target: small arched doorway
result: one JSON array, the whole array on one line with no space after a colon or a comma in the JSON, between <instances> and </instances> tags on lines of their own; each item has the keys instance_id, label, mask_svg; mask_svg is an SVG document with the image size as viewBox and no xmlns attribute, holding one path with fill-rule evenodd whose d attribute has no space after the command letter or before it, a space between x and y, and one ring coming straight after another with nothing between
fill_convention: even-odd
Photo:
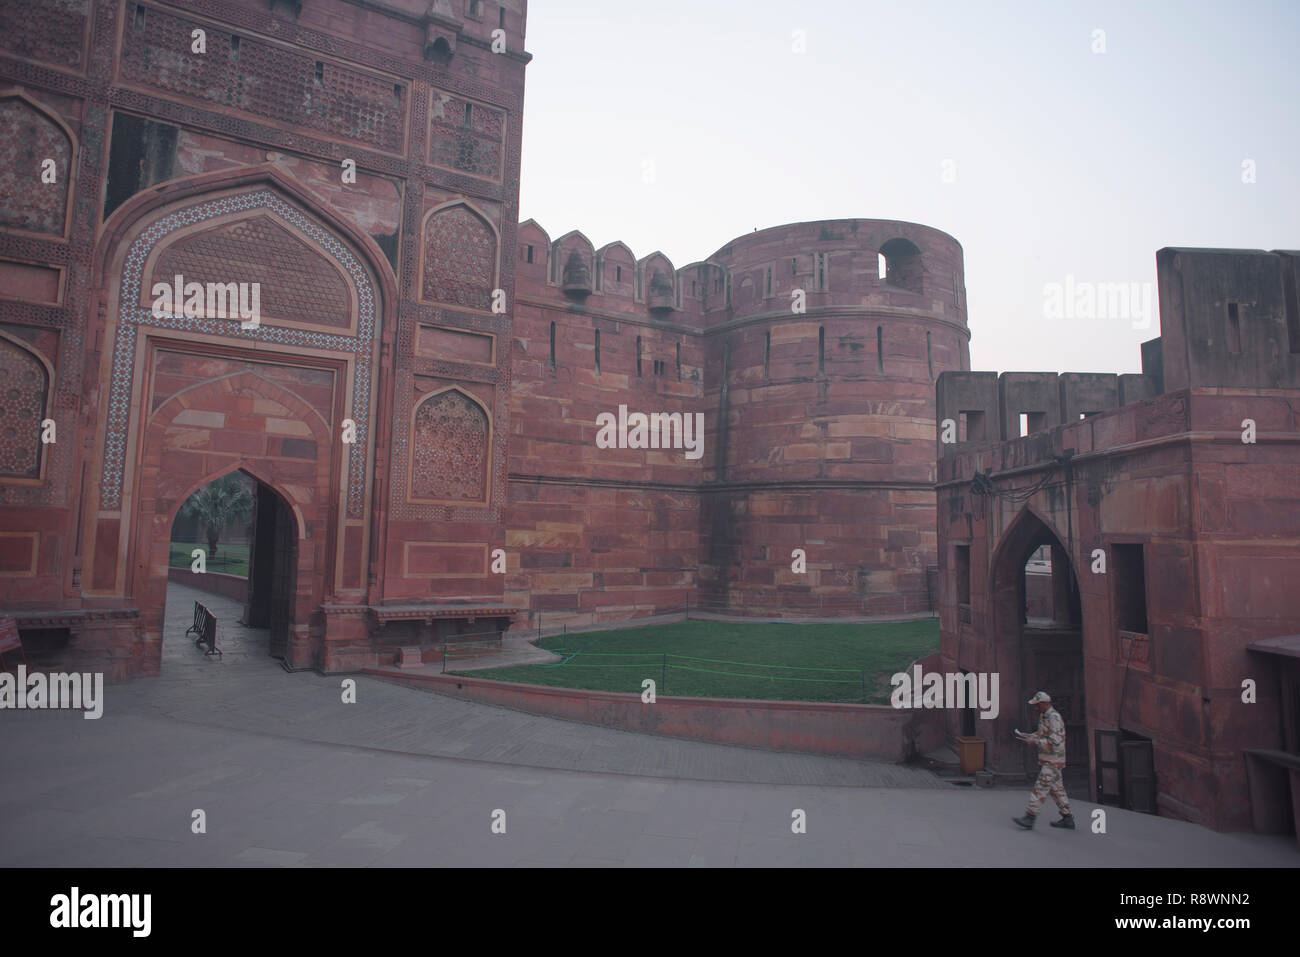
<instances>
[{"instance_id":1,"label":"small arched doorway","mask_svg":"<svg viewBox=\"0 0 1300 957\"><path fill-rule=\"evenodd\" d=\"M1037 712L1026 703L1036 691L1047 691L1066 725L1067 763L1065 774L1067 788L1074 793L1089 793L1090 745L1087 724L1082 608L1077 579L1069 552L1052 527L1031 509L1025 508L1005 534L996 555L992 579L997 655L1004 682L1009 678L1016 706L1003 711L1022 729L1032 730L1037 724ZM1015 745L1026 773L1037 772L1037 756L1033 749Z\"/></svg>"},{"instance_id":2,"label":"small arched doorway","mask_svg":"<svg viewBox=\"0 0 1300 957\"><path fill-rule=\"evenodd\" d=\"M298 556L298 521L290 504L273 488L244 469L235 469L199 486L177 508L171 526L167 588L165 642L177 644L189 622L191 601L200 601L211 609L222 627L218 633L237 643L239 651L286 659L296 614L295 596Z\"/></svg>"}]
</instances>

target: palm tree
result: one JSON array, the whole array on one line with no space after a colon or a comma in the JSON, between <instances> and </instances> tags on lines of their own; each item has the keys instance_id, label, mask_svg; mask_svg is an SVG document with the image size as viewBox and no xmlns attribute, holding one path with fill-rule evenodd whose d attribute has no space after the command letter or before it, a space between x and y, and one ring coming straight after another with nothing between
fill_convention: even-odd
<instances>
[{"instance_id":1,"label":"palm tree","mask_svg":"<svg viewBox=\"0 0 1300 957\"><path fill-rule=\"evenodd\" d=\"M191 496L182 507L181 513L188 517L193 517L204 524L209 545L209 557L215 558L217 554L219 537L226 526L234 522L245 520L251 515L254 505L254 498L247 488L232 473L205 485Z\"/></svg>"}]
</instances>

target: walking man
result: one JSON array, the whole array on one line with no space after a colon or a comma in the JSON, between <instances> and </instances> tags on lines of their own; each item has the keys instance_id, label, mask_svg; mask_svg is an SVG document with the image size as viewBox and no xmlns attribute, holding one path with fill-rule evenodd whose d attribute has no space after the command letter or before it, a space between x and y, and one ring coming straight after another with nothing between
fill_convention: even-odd
<instances>
[{"instance_id":1,"label":"walking man","mask_svg":"<svg viewBox=\"0 0 1300 957\"><path fill-rule=\"evenodd\" d=\"M1016 730L1015 734L1020 740L1036 744L1039 749L1039 772L1024 816L1012 820L1023 829L1032 829L1036 822L1036 816L1049 793L1060 810L1061 819L1051 822L1051 826L1074 830L1075 826L1062 776L1066 761L1066 735L1064 722L1061 716L1051 705L1051 697L1041 690L1027 702L1039 710L1039 722L1036 732L1029 734Z\"/></svg>"}]
</instances>

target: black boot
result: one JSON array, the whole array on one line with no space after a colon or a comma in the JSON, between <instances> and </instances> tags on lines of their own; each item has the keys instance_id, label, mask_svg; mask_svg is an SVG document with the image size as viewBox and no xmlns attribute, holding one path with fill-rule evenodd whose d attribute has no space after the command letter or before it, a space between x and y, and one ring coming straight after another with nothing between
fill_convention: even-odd
<instances>
[{"instance_id":1,"label":"black boot","mask_svg":"<svg viewBox=\"0 0 1300 957\"><path fill-rule=\"evenodd\" d=\"M1036 822L1036 815L1027 812L1022 818L1013 818L1014 823L1025 829L1033 829Z\"/></svg>"},{"instance_id":2,"label":"black boot","mask_svg":"<svg viewBox=\"0 0 1300 957\"><path fill-rule=\"evenodd\" d=\"M1072 814L1068 814L1061 817L1059 820L1051 822L1052 827L1067 829L1075 829L1076 825Z\"/></svg>"}]
</instances>

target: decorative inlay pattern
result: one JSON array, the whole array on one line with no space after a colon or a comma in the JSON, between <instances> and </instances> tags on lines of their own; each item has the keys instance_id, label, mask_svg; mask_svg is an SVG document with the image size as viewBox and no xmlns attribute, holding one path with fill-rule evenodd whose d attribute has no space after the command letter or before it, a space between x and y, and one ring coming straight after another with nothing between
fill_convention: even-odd
<instances>
[{"instance_id":1,"label":"decorative inlay pattern","mask_svg":"<svg viewBox=\"0 0 1300 957\"><path fill-rule=\"evenodd\" d=\"M501 177L501 164L505 131L505 111L464 99L451 93L433 89L430 113L431 140L429 162L435 166L456 170L499 181Z\"/></svg>"},{"instance_id":2,"label":"decorative inlay pattern","mask_svg":"<svg viewBox=\"0 0 1300 957\"><path fill-rule=\"evenodd\" d=\"M48 378L45 368L33 355L10 341L0 338L0 477L38 478L40 474L41 436L41 422L45 414L48 385Z\"/></svg>"},{"instance_id":3,"label":"decorative inlay pattern","mask_svg":"<svg viewBox=\"0 0 1300 957\"><path fill-rule=\"evenodd\" d=\"M0 99L0 129L6 132L0 140L0 226L62 236L65 232L72 146L66 133L51 119L19 97ZM42 183L42 168L46 159L54 159L55 183Z\"/></svg>"},{"instance_id":4,"label":"decorative inlay pattern","mask_svg":"<svg viewBox=\"0 0 1300 957\"><path fill-rule=\"evenodd\" d=\"M260 283L260 312L265 316L324 325L346 327L350 320L351 295L343 278L326 259L268 216L260 216L218 226L180 239L166 249L159 258L152 277L153 282L171 283L174 275L182 275L186 281Z\"/></svg>"},{"instance_id":5,"label":"decorative inlay pattern","mask_svg":"<svg viewBox=\"0 0 1300 957\"><path fill-rule=\"evenodd\" d=\"M489 428L488 418L476 402L457 390L453 389L429 397L418 406L413 424L411 494L412 499L482 502L486 499Z\"/></svg>"},{"instance_id":6,"label":"decorative inlay pattern","mask_svg":"<svg viewBox=\"0 0 1300 957\"><path fill-rule=\"evenodd\" d=\"M132 243L125 262L113 358L101 491L101 508L120 509L129 425L137 329L142 326L223 336L248 343L262 342L356 354L351 414L356 424L356 439L349 452L348 515L360 518L364 498L371 378L370 358L373 340L379 335L374 291L364 266L340 240L267 188L212 200L202 201L156 220ZM140 306L142 271L150 252L165 236L179 228L217 217L262 208L290 223L333 256L355 283L359 308L356 337L263 324L246 330L234 319L186 318L182 315L154 317L151 309Z\"/></svg>"},{"instance_id":7,"label":"decorative inlay pattern","mask_svg":"<svg viewBox=\"0 0 1300 957\"><path fill-rule=\"evenodd\" d=\"M89 12L89 0L41 0L39 14L29 4L10 2L0 4L0 49L19 57L75 68L81 66L83 44Z\"/></svg>"},{"instance_id":8,"label":"decorative inlay pattern","mask_svg":"<svg viewBox=\"0 0 1300 957\"><path fill-rule=\"evenodd\" d=\"M424 250L421 295L422 300L454 304L484 310L490 309L492 291L494 287L497 247L495 235L489 225L462 204L440 210L429 217L424 227Z\"/></svg>"},{"instance_id":9,"label":"decorative inlay pattern","mask_svg":"<svg viewBox=\"0 0 1300 957\"><path fill-rule=\"evenodd\" d=\"M407 88L385 77L345 67L246 36L238 35L152 7L136 5L129 10L123 28L121 76L125 80L273 120L372 145L390 153L403 151L402 102ZM206 54L191 53L191 30L201 26L206 32Z\"/></svg>"}]
</instances>

